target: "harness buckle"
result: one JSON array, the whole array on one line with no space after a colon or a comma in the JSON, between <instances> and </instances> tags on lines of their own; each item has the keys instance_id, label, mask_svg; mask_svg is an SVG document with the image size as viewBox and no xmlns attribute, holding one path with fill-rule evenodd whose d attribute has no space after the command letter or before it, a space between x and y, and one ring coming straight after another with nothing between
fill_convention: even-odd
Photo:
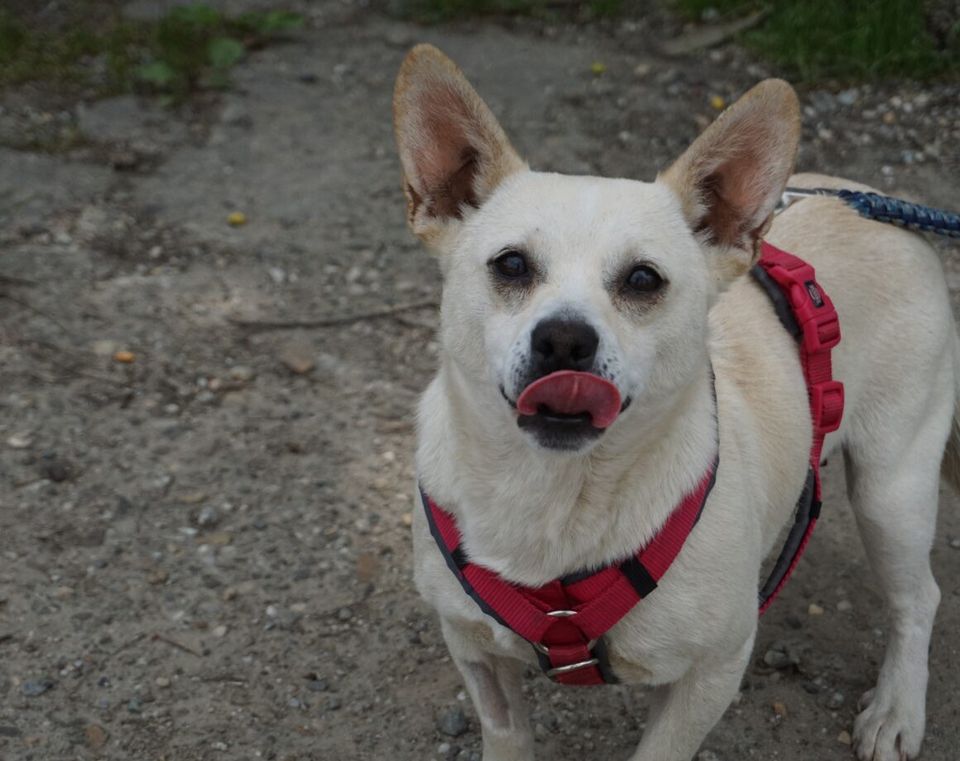
<instances>
[{"instance_id":1,"label":"harness buckle","mask_svg":"<svg viewBox=\"0 0 960 761\"><path fill-rule=\"evenodd\" d=\"M813 427L816 434L824 434L834 431L839 428L842 417L844 402L844 388L841 382L834 380L828 380L810 386L810 396Z\"/></svg>"},{"instance_id":2,"label":"harness buckle","mask_svg":"<svg viewBox=\"0 0 960 761\"><path fill-rule=\"evenodd\" d=\"M836 310L831 310L814 316L803 325L803 341L804 347L809 354L813 354L830 350L839 343L841 337L839 319Z\"/></svg>"}]
</instances>

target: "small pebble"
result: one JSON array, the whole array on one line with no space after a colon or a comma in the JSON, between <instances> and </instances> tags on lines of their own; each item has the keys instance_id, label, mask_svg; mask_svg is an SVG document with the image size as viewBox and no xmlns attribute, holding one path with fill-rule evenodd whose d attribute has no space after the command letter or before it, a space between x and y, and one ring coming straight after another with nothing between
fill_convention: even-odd
<instances>
[{"instance_id":1,"label":"small pebble","mask_svg":"<svg viewBox=\"0 0 960 761\"><path fill-rule=\"evenodd\" d=\"M847 106L851 106L855 104L859 97L859 91L855 88L851 88L838 93L836 100L843 105Z\"/></svg>"},{"instance_id":2,"label":"small pebble","mask_svg":"<svg viewBox=\"0 0 960 761\"><path fill-rule=\"evenodd\" d=\"M247 218L243 212L237 211L233 211L227 217L227 221L229 225L236 227L246 224Z\"/></svg>"},{"instance_id":3,"label":"small pebble","mask_svg":"<svg viewBox=\"0 0 960 761\"><path fill-rule=\"evenodd\" d=\"M36 697L41 695L53 688L54 682L47 678L36 680L29 680L23 683L21 687L22 694L28 697Z\"/></svg>"},{"instance_id":4,"label":"small pebble","mask_svg":"<svg viewBox=\"0 0 960 761\"><path fill-rule=\"evenodd\" d=\"M824 614L824 609L820 606L814 603L811 603L808 608L808 614L811 616L820 616Z\"/></svg>"},{"instance_id":5,"label":"small pebble","mask_svg":"<svg viewBox=\"0 0 960 761\"><path fill-rule=\"evenodd\" d=\"M201 509L201 510L197 517L197 524L202 528L211 528L217 525L220 519L219 514L215 507L208 505Z\"/></svg>"},{"instance_id":6,"label":"small pebble","mask_svg":"<svg viewBox=\"0 0 960 761\"><path fill-rule=\"evenodd\" d=\"M239 382L249 382L255 378L255 371L251 368L246 366L238 365L232 367L228 372L230 379Z\"/></svg>"},{"instance_id":7,"label":"small pebble","mask_svg":"<svg viewBox=\"0 0 960 761\"><path fill-rule=\"evenodd\" d=\"M772 705L773 710L775 714L778 718L783 718L787 716L787 708L785 704L779 701L775 701Z\"/></svg>"},{"instance_id":8,"label":"small pebble","mask_svg":"<svg viewBox=\"0 0 960 761\"><path fill-rule=\"evenodd\" d=\"M465 733L467 729L467 719L462 709L458 707L454 707L443 712L440 716L437 722L437 726L440 732L451 737L457 737Z\"/></svg>"},{"instance_id":9,"label":"small pebble","mask_svg":"<svg viewBox=\"0 0 960 761\"><path fill-rule=\"evenodd\" d=\"M843 706L845 699L845 695L838 691L831 694L828 699L827 704L828 708L835 710Z\"/></svg>"},{"instance_id":10,"label":"small pebble","mask_svg":"<svg viewBox=\"0 0 960 761\"><path fill-rule=\"evenodd\" d=\"M955 538L950 540L949 545L952 549L960 549L960 538Z\"/></svg>"},{"instance_id":11,"label":"small pebble","mask_svg":"<svg viewBox=\"0 0 960 761\"><path fill-rule=\"evenodd\" d=\"M155 679L155 683L158 687L163 688L167 688L170 686L171 682L169 678L162 676L160 676Z\"/></svg>"},{"instance_id":12,"label":"small pebble","mask_svg":"<svg viewBox=\"0 0 960 761\"><path fill-rule=\"evenodd\" d=\"M283 346L279 351L278 356L281 363L291 372L297 375L304 375L310 372L315 366L315 361L310 348L299 343L293 342Z\"/></svg>"},{"instance_id":13,"label":"small pebble","mask_svg":"<svg viewBox=\"0 0 960 761\"><path fill-rule=\"evenodd\" d=\"M84 729L84 734L87 745L92 751L98 751L102 749L109 739L109 735L103 727L97 724L90 724Z\"/></svg>"},{"instance_id":14,"label":"small pebble","mask_svg":"<svg viewBox=\"0 0 960 761\"><path fill-rule=\"evenodd\" d=\"M845 731L841 731L837 737L837 741L848 746L852 744L852 738L849 732Z\"/></svg>"},{"instance_id":15,"label":"small pebble","mask_svg":"<svg viewBox=\"0 0 960 761\"><path fill-rule=\"evenodd\" d=\"M104 357L113 356L118 351L119 347L118 342L112 340L102 339L93 342L91 346L93 353L99 356Z\"/></svg>"},{"instance_id":16,"label":"small pebble","mask_svg":"<svg viewBox=\"0 0 960 761\"><path fill-rule=\"evenodd\" d=\"M792 659L787 653L779 649L773 648L764 653L763 660L765 664L775 669L785 669L792 665Z\"/></svg>"},{"instance_id":17,"label":"small pebble","mask_svg":"<svg viewBox=\"0 0 960 761\"><path fill-rule=\"evenodd\" d=\"M841 612L845 612L851 610L853 606L849 600L842 600L837 603L836 607L837 611Z\"/></svg>"}]
</instances>

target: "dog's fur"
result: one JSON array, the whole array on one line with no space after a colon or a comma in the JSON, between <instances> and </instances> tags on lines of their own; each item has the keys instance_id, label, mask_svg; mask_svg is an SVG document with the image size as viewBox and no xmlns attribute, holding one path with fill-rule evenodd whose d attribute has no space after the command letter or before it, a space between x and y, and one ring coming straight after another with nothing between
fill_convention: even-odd
<instances>
[{"instance_id":1,"label":"dog's fur","mask_svg":"<svg viewBox=\"0 0 960 761\"><path fill-rule=\"evenodd\" d=\"M418 46L403 62L395 91L395 123L411 229L438 255L444 278L441 367L421 400L417 468L425 491L456 516L469 557L517 583L535 586L574 571L621 560L649 540L681 498L701 478L720 445L720 469L704 515L655 593L634 608L607 636L612 668L623 681L659 686L651 719L632 761L688 761L736 694L755 640L758 575L803 487L811 438L809 407L795 342L779 323L766 295L744 274L755 258L760 237L811 262L840 315L843 340L834 352L834 375L846 385L846 408L841 429L827 438L824 456L842 452L858 528L891 613L892 634L876 686L853 727L860 760L897 761L918 755L924 731L928 644L940 595L929 566L941 469L957 484L960 350L942 270L933 250L917 235L860 218L836 199L809 198L772 217L784 185L861 187L824 176L791 175L800 130L797 97L784 81L765 80L732 106L654 183L533 172L520 160L495 119L452 62L431 46ZM535 663L531 646L481 612L447 568L419 509L414 522L415 576L420 593L438 610L449 651L461 671L482 723L485 761L530 760L535 752L518 682L525 663ZM558 450L518 426L514 402L530 356L531 330L557 314L587 322L601 337L594 371L612 381L631 405L605 433ZM536 275L522 288L497 282L488 263L506 248L525 251ZM652 297L621 292L623 273L639 262L654 267L668 285ZM716 410L710 387L711 366L716 378Z\"/></svg>"}]
</instances>

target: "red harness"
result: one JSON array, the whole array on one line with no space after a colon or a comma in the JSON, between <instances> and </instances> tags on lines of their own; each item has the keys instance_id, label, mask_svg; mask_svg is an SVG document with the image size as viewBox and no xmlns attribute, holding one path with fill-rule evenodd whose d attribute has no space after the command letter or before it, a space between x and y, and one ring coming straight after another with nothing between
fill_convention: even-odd
<instances>
[{"instance_id":1,"label":"red harness","mask_svg":"<svg viewBox=\"0 0 960 761\"><path fill-rule=\"evenodd\" d=\"M536 588L519 586L467 558L455 519L422 492L424 508L431 531L452 572L483 611L533 645L545 674L561 684L592 685L617 682L610 668L603 635L655 588L678 554L699 518L715 481L718 463L716 459L695 489L683 499L648 545L631 557L598 570L570 575ZM750 273L766 291L782 324L798 341L801 365L808 389L813 430L808 477L797 507L795 522L771 574L759 592L760 614L767 609L792 573L806 547L820 511L820 459L825 435L839 427L843 406L843 385L832 379L830 350L840 341L839 320L831 301L815 280L813 268L804 261L763 242L760 260Z\"/></svg>"}]
</instances>

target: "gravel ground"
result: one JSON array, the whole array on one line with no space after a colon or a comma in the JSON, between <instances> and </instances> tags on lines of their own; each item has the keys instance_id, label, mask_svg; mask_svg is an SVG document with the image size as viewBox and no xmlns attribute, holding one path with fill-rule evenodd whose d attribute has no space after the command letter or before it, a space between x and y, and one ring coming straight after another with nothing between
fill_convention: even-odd
<instances>
[{"instance_id":1,"label":"gravel ground","mask_svg":"<svg viewBox=\"0 0 960 761\"><path fill-rule=\"evenodd\" d=\"M0 760L83 759L479 759L479 728L430 612L411 590L408 526L412 504L412 409L436 362L437 268L406 231L390 122L392 79L408 46L430 40L457 58L535 168L651 178L716 114L717 98L728 102L770 71L732 45L669 59L657 53L659 41L683 31L659 14L590 26L524 21L419 28L340 1L304 6L310 23L289 42L257 52L235 70L233 89L170 110L132 95L91 102L26 87L0 95L0 493ZM845 759L858 695L873 684L885 641L882 610L844 499L841 468L828 466L826 517L795 580L761 626L756 656L736 704L707 740L699 759ZM905 84L803 91L804 136L799 168L844 175L942 206L960 207L960 86ZM531 673L527 681L542 758L627 758L644 725L646 700L642 689L568 690ZM959 742L960 523L956 497L945 495L933 563L945 595L934 636L926 759L954 760ZM397 317L298 327L243 323L302 323L420 303ZM940 243L951 288L960 291L960 248Z\"/></svg>"}]
</instances>

